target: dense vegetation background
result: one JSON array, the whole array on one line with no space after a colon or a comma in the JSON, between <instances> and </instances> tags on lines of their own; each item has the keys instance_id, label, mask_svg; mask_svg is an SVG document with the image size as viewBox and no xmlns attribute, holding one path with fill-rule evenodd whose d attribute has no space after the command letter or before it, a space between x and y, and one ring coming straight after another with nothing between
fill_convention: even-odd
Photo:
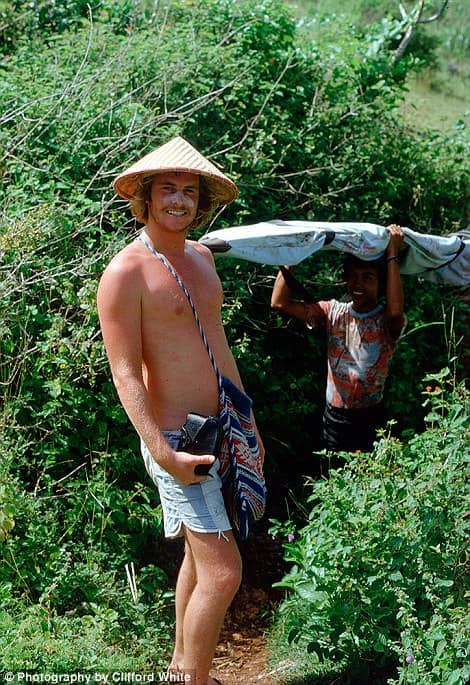
<instances>
[{"instance_id":1,"label":"dense vegetation background","mask_svg":"<svg viewBox=\"0 0 470 685\"><path fill-rule=\"evenodd\" d=\"M172 593L169 588L158 498L149 485L139 454L137 439L117 401L99 334L95 298L98 277L107 261L132 235L137 226L109 186L114 175L142 154L179 133L225 169L241 188L240 199L215 220L218 227L275 218L396 222L424 232L445 233L466 227L468 141L463 117L437 129L410 116L408 87L432 68L442 70L451 51L458 71L468 70L468 36L463 3L453 2L451 18L441 31L422 26L400 61L392 58L405 28L394 2L354 2L346 17L341 3L311 2L293 8L278 0L145 1L31 2L0 2L1 41L0 128L1 163L0 290L1 298L0 361L2 458L0 468L0 668L134 670L162 666L170 645ZM274 269L251 264L219 261L218 267L226 292L224 315L227 334L255 404L269 454L270 515L285 520L287 492L304 497L303 475L318 476L319 422L323 404L324 351L321 339L268 312ZM446 472L452 493L460 482L465 454L462 379L464 368L461 339L466 326L461 293L410 278L405 283L409 327L396 355L387 394L388 409L396 421L377 458L385 488L395 475L384 466L403 453L405 489L412 486L423 456L436 453L432 478L423 463L420 475L426 491ZM437 605L424 596L434 586L432 577L407 596L409 612L417 611L415 635L395 624L398 608L390 600L380 624L346 642L307 631L299 642L320 664L312 678L328 671L342 673L379 651L386 671L402 665L403 634L421 639ZM434 520L436 556L449 603L438 607L441 617L457 611L454 635L442 632L438 675L432 676L434 647L423 640L416 673L408 669L400 682L464 683L461 618L463 596L461 531L447 524L461 513L455 496L443 517ZM298 274L320 298L341 293L341 257L329 254L304 263ZM316 501L302 502L289 523L310 550L301 512L317 517ZM349 502L357 500L360 465L352 463L339 489ZM431 427L424 420L423 390L441 405L442 423ZM299 568L299 584L312 583L311 550ZM133 600L125 572L136 566L139 594ZM423 379L447 366L453 371L439 383ZM335 500L336 481L322 486L324 501ZM287 637L300 638L293 612L289 613ZM410 513L403 535L417 523ZM422 513L417 503L410 508L420 521ZM400 550L403 565L413 548ZM354 577L360 582L363 567L355 567ZM445 536L452 551L439 547ZM427 558L417 572L428 573ZM446 448L430 450L429 440ZM372 524L365 509L364 525Z\"/></svg>"}]
</instances>

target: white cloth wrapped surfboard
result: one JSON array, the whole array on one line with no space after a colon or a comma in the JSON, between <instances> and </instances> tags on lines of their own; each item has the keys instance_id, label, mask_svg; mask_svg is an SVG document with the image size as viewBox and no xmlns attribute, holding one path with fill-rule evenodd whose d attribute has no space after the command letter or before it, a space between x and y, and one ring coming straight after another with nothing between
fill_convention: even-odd
<instances>
[{"instance_id":1,"label":"white cloth wrapped surfboard","mask_svg":"<svg viewBox=\"0 0 470 685\"><path fill-rule=\"evenodd\" d=\"M385 227L367 223L289 221L274 220L245 226L236 226L211 232L200 238L199 242L210 248L213 253L269 265L297 264L321 249L339 250L351 253L365 260L375 259L384 254L390 235ZM470 234L466 231L446 236L421 234L403 226L406 248L400 258L400 272L406 275L418 275L430 281L458 286L467 286L470 282Z\"/></svg>"}]
</instances>

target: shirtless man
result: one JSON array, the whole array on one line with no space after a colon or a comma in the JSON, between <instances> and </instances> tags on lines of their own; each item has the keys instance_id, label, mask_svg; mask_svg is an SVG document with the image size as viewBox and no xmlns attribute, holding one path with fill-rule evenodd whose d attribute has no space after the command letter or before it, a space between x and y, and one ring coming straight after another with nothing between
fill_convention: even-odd
<instances>
[{"instance_id":1,"label":"shirtless man","mask_svg":"<svg viewBox=\"0 0 470 685\"><path fill-rule=\"evenodd\" d=\"M176 585L176 639L170 670L186 672L195 685L212 685L218 681L208 675L225 613L239 586L241 578L241 559L224 506L215 459L212 455L194 455L178 449L179 432L189 412L215 416L218 411L218 383L207 352L195 323L193 313L178 283L152 252L151 247L164 255L181 277L191 294L207 338L221 373L242 388L239 372L227 342L221 319L222 289L210 251L198 243L187 239L188 230L204 224L216 208L234 200L238 194L237 186L179 136L148 155L117 177L113 188L123 197L130 200L133 213L145 226L141 237L128 245L112 259L101 279L98 291L98 309L103 337L119 398L141 439L146 468L159 489L164 516L165 533L168 537L185 536L185 554ZM211 464L210 476L195 476L196 464Z\"/></svg>"}]
</instances>

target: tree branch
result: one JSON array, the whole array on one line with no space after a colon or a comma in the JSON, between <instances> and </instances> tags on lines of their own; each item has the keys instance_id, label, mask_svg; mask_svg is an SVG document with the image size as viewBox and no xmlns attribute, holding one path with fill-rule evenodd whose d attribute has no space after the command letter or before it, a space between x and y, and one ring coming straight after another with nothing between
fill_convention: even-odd
<instances>
[{"instance_id":1,"label":"tree branch","mask_svg":"<svg viewBox=\"0 0 470 685\"><path fill-rule=\"evenodd\" d=\"M440 19L446 9L448 4L448 0L444 0L440 8L432 17L426 18L422 18L426 0L419 0L418 5L411 12L407 13L404 5L400 2L399 7L402 18L409 21L409 23L404 35L393 57L393 62L397 62L404 54L411 40L416 29L419 24L426 24Z\"/></svg>"},{"instance_id":2,"label":"tree branch","mask_svg":"<svg viewBox=\"0 0 470 685\"><path fill-rule=\"evenodd\" d=\"M430 23L437 20L442 16L446 9L448 4L448 0L444 0L442 5L440 9L432 17L425 19L421 19L420 23Z\"/></svg>"}]
</instances>

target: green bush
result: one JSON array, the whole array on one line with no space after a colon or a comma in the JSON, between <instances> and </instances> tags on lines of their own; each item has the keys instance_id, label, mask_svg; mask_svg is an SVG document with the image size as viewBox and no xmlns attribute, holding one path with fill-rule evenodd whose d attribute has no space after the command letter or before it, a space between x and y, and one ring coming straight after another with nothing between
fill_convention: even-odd
<instances>
[{"instance_id":1,"label":"green bush","mask_svg":"<svg viewBox=\"0 0 470 685\"><path fill-rule=\"evenodd\" d=\"M384 436L371 455L350 456L346 468L331 472L330 479L311 483L307 523L297 530L276 524L272 532L291 535L285 547L285 557L294 565L279 585L290 589L279 610L272 648L281 655L293 647L297 655L291 670L306 673L304 683L313 682L322 675L336 676L339 682L385 682L385 677L395 675L387 683L426 685L446 683L465 684L470 674L465 657L469 637L466 607L467 576L465 548L469 530L465 515L468 502L464 495L469 462L468 393L460 386L449 390L450 373L447 368L441 375L426 378L427 429L405 445Z\"/></svg>"},{"instance_id":2,"label":"green bush","mask_svg":"<svg viewBox=\"0 0 470 685\"><path fill-rule=\"evenodd\" d=\"M42 41L53 41L56 35L78 29L89 21L103 21L117 34L129 34L137 28L150 23L155 14L154 3L144 0L62 0L58 2L54 0L0 0L0 19L2 31L0 42L0 51L9 55L36 38Z\"/></svg>"},{"instance_id":3,"label":"green bush","mask_svg":"<svg viewBox=\"0 0 470 685\"><path fill-rule=\"evenodd\" d=\"M297 0L293 5L293 9L299 11L302 18L306 16L327 16L336 15L344 21L348 21L358 27L368 27L372 24L380 22L384 17L399 20L401 17L398 4L393 0L349 0L346 7L342 0L303 0ZM454 0L448 4L441 18L435 22L423 25L420 29L420 39L424 37L430 46L440 44L439 52L445 54L452 55L453 59L459 60L468 55L469 41L468 37L469 17L465 0ZM439 9L442 3L426 3L424 17L429 18ZM409 2L404 6L409 9L418 4ZM413 42L410 47L413 54Z\"/></svg>"},{"instance_id":4,"label":"green bush","mask_svg":"<svg viewBox=\"0 0 470 685\"><path fill-rule=\"evenodd\" d=\"M129 238L121 226L134 227L113 205L110 179L124 164L175 133L182 133L208 154L224 149L224 168L241 184L241 198L226 214L221 224L275 218L358 219L387 222L392 218L420 228L436 225L443 231L459 226L465 194L464 141L452 140L452 155L445 141L417 138L402 127L396 115L403 78L390 67L387 50L370 57L362 35L338 27L322 44L300 38L295 23L279 1L212 0L199 6L170 2L148 22L146 3L131 5L137 16L133 33L117 34L106 13L43 42L38 32L32 45L20 46L3 67L0 143L7 153L2 160L2 227L0 234L2 331L1 336L5 442L13 445L21 433L15 468L28 488L49 486L86 461L89 469L98 455L110 454L106 469L118 484L143 476L138 444L114 392L100 338L94 300L98 277L109 257ZM287 436L278 434L288 405L300 430L287 437L287 449L303 458L311 433L311 418L319 415L322 407L323 351L318 339L291 325L278 328L279 320L268 315L273 269L220 261L220 271L227 294L224 316L229 339L259 410L274 463L281 465ZM417 341L414 337L396 367L397 390L390 389L394 410L411 420L419 402L410 369L420 378L423 364L433 357L437 366L446 350L441 337ZM418 326L437 315L431 310L441 291L413 283L408 296L410 321ZM338 294L338 261L331 276L329 255L303 265L303 273L314 279L318 296Z\"/></svg>"},{"instance_id":5,"label":"green bush","mask_svg":"<svg viewBox=\"0 0 470 685\"><path fill-rule=\"evenodd\" d=\"M0 665L1 669L59 672L96 669L102 671L165 671L169 656L168 649L171 626L166 605L169 598L162 596L152 602L134 604L127 596L129 590L121 583L114 583L110 577L102 576L100 581L108 586L107 595L114 593L114 605L108 605L101 597L99 603L90 602L81 616L71 612L65 616L58 615L55 611L43 605L32 605L25 602L12 603L8 600L10 589L5 585L0 585Z\"/></svg>"},{"instance_id":6,"label":"green bush","mask_svg":"<svg viewBox=\"0 0 470 685\"><path fill-rule=\"evenodd\" d=\"M201 3L131 1L88 3L22 2L0 3L1 22L5 27L0 87L0 204L0 371L2 459L0 477L1 581L15 600L40 603L64 627L68 612L81 621L93 602L116 611L102 587L115 583L105 569L115 572L131 559L143 570L163 564L156 540L162 531L158 498L143 467L137 438L117 400L101 340L95 304L96 286L106 262L130 239L136 224L113 194L110 181L124 166L177 133L185 136L240 184L241 196L217 221L217 227L274 218L339 220L399 221L415 228L443 233L464 226L467 146L463 131L456 131L453 139L418 135L402 126L398 112L407 72L416 68L412 59L393 66L389 57L395 28L381 27L381 46L370 52L376 36L330 20L316 38L303 33L280 0L211 0ZM323 402L324 350L318 338L268 312L274 269L256 265L220 261L218 267L226 293L223 315L228 337L251 395L270 454L267 467L272 491L310 469ZM400 428L415 429L422 419L416 382L429 367L439 369L447 349L444 335L426 336L422 325L442 318L435 302L448 294L410 278L407 295L410 334L397 354L390 386L390 401L395 413L406 416ZM322 255L298 269L320 297L338 294L340 262L338 255ZM158 596L167 587L164 573L152 569L145 580ZM43 624L32 608L33 634ZM462 327L458 308L454 324Z\"/></svg>"}]
</instances>

